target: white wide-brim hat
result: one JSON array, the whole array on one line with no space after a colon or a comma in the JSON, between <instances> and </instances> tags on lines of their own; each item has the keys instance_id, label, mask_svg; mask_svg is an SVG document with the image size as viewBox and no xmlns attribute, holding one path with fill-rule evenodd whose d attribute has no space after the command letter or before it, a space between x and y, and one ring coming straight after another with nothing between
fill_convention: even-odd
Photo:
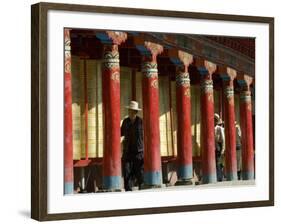
<instances>
[{"instance_id":1,"label":"white wide-brim hat","mask_svg":"<svg viewBox=\"0 0 281 224\"><path fill-rule=\"evenodd\" d=\"M126 106L126 108L133 110L139 111L142 110L142 109L138 107L138 102L134 101L130 101L130 102L129 106Z\"/></svg>"},{"instance_id":2,"label":"white wide-brim hat","mask_svg":"<svg viewBox=\"0 0 281 224\"><path fill-rule=\"evenodd\" d=\"M218 122L218 124L222 124L222 121L219 115L220 114L215 113L214 116L215 118Z\"/></svg>"}]
</instances>

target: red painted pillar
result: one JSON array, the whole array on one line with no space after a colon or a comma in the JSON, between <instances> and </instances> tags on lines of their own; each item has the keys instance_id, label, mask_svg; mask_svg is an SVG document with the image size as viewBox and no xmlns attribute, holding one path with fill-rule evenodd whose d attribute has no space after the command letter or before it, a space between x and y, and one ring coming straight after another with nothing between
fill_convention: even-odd
<instances>
[{"instance_id":1,"label":"red painted pillar","mask_svg":"<svg viewBox=\"0 0 281 224\"><path fill-rule=\"evenodd\" d=\"M120 133L120 73L119 60L118 45L105 45L104 50L102 76L102 98L103 102L104 124L104 143L103 166L103 187L106 189L120 189L121 185L121 162Z\"/></svg>"},{"instance_id":2,"label":"red painted pillar","mask_svg":"<svg viewBox=\"0 0 281 224\"><path fill-rule=\"evenodd\" d=\"M84 90L84 98L85 106L84 104L85 121L85 154L85 160L88 160L88 149L89 151L88 144L88 86L87 75L88 77L87 70L87 63L85 58L83 59L84 75L84 81L83 79L84 86L83 84Z\"/></svg>"},{"instance_id":3,"label":"red painted pillar","mask_svg":"<svg viewBox=\"0 0 281 224\"><path fill-rule=\"evenodd\" d=\"M212 75L216 69L216 65L210 62L201 59L197 59L196 64L199 72L201 76L201 133L202 137L201 138L202 158L203 172L202 183L204 184L211 183L215 183L217 180L216 168L215 153L215 148L214 125L214 105L213 86Z\"/></svg>"},{"instance_id":4,"label":"red painted pillar","mask_svg":"<svg viewBox=\"0 0 281 224\"><path fill-rule=\"evenodd\" d=\"M65 63L64 70L64 194L69 194L73 193L73 187L74 189L73 180L73 148L72 125L72 94L71 71L71 47L70 30L65 28L64 33L64 49L65 53L64 62Z\"/></svg>"},{"instance_id":5,"label":"red painted pillar","mask_svg":"<svg viewBox=\"0 0 281 224\"><path fill-rule=\"evenodd\" d=\"M236 145L236 139L235 116L234 91L233 80L237 77L236 71L230 68L223 66L218 66L217 71L221 77L223 81L223 90L224 94L223 99L224 123L225 125L224 129L225 133L225 173L227 180L231 181L232 180L237 180L237 168Z\"/></svg>"},{"instance_id":6,"label":"red painted pillar","mask_svg":"<svg viewBox=\"0 0 281 224\"><path fill-rule=\"evenodd\" d=\"M236 78L236 72L233 70L228 70L233 72L233 75L229 75L227 80L224 81L224 95L225 93L224 101L225 121L224 119L225 127L225 158L226 162L225 163L225 172L227 180L231 181L232 180L236 180L238 179L237 174L237 167L236 146L236 137L235 118L234 89L233 84L233 80L235 76Z\"/></svg>"},{"instance_id":7,"label":"red painted pillar","mask_svg":"<svg viewBox=\"0 0 281 224\"><path fill-rule=\"evenodd\" d=\"M163 51L163 47L157 44L149 42L141 42L142 45L138 45L136 46L139 50L143 56L142 60L142 71L143 75L142 82L143 112L144 140L144 187L161 187L162 183L162 170L161 165L160 142L159 113L159 93L158 84L157 55Z\"/></svg>"},{"instance_id":8,"label":"red painted pillar","mask_svg":"<svg viewBox=\"0 0 281 224\"><path fill-rule=\"evenodd\" d=\"M103 163L103 188L110 191L115 190L121 190L121 149L120 140L121 136L120 129L120 71L118 45L125 41L127 37L127 33L121 32L108 31L104 33L97 33L96 35L104 44L103 62L102 73L102 95L104 119L104 140Z\"/></svg>"},{"instance_id":9,"label":"red painted pillar","mask_svg":"<svg viewBox=\"0 0 281 224\"><path fill-rule=\"evenodd\" d=\"M188 66L192 63L193 59L192 55L182 51L169 50L170 60L177 66L176 68L177 72L176 77L176 97L177 125L177 162L178 167L177 171L178 179L176 185L192 184L191 180L193 177L192 151L192 145L191 122L191 111L190 88L190 82L188 70Z\"/></svg>"},{"instance_id":10,"label":"red painted pillar","mask_svg":"<svg viewBox=\"0 0 281 224\"><path fill-rule=\"evenodd\" d=\"M242 89L240 93L240 120L242 136L241 143L242 141L242 179L245 180L250 180L255 178L254 161L253 135L252 113L251 93L249 87L252 81L251 77L245 75L244 77L245 83L246 81L246 86L242 87Z\"/></svg>"}]
</instances>

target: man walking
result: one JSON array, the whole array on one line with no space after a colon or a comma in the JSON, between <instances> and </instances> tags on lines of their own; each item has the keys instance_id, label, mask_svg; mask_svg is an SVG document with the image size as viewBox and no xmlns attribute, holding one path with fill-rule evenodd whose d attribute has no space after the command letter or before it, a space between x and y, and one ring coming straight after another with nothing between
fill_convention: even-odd
<instances>
[{"instance_id":1,"label":"man walking","mask_svg":"<svg viewBox=\"0 0 281 224\"><path fill-rule=\"evenodd\" d=\"M141 110L138 106L138 103L135 101L131 101L129 106L127 106L129 116L123 120L121 128L121 136L124 136L123 145L122 164L124 180L124 186L126 191L132 191L132 187L134 186L136 179L139 189L140 189L143 182L144 163L143 134L143 130L142 119L136 114Z\"/></svg>"},{"instance_id":2,"label":"man walking","mask_svg":"<svg viewBox=\"0 0 281 224\"><path fill-rule=\"evenodd\" d=\"M242 161L241 144L241 130L239 124L235 121L236 137L236 148L237 164L237 170L238 180L242 179L241 178Z\"/></svg>"},{"instance_id":3,"label":"man walking","mask_svg":"<svg viewBox=\"0 0 281 224\"><path fill-rule=\"evenodd\" d=\"M215 127L215 147L216 161L217 179L218 181L222 181L223 179L223 171L224 161L225 144L225 140L224 129L222 126L222 121L219 115L217 114L214 115Z\"/></svg>"}]
</instances>

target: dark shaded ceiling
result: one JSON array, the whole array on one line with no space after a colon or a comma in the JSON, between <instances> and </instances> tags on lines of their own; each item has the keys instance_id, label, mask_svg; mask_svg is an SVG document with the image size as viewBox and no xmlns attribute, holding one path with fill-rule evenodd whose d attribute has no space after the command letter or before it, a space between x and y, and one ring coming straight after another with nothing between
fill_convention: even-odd
<instances>
[{"instance_id":1,"label":"dark shaded ceiling","mask_svg":"<svg viewBox=\"0 0 281 224\"><path fill-rule=\"evenodd\" d=\"M255 59L255 39L253 38L242 38L234 37L216 36L204 36L207 38L218 43L230 48L243 54L253 59Z\"/></svg>"}]
</instances>

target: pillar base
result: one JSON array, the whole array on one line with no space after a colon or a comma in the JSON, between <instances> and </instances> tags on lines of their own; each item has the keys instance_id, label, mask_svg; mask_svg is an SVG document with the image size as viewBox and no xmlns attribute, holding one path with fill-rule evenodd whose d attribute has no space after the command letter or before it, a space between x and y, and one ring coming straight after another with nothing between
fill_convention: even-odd
<instances>
[{"instance_id":1,"label":"pillar base","mask_svg":"<svg viewBox=\"0 0 281 224\"><path fill-rule=\"evenodd\" d=\"M64 185L64 194L73 194L74 192L74 183L72 182L66 182Z\"/></svg>"},{"instance_id":2,"label":"pillar base","mask_svg":"<svg viewBox=\"0 0 281 224\"><path fill-rule=\"evenodd\" d=\"M255 179L255 175L254 172L243 172L242 170L242 180L254 180Z\"/></svg>"},{"instance_id":3,"label":"pillar base","mask_svg":"<svg viewBox=\"0 0 281 224\"><path fill-rule=\"evenodd\" d=\"M144 172L144 185L151 186L162 186L162 172L160 171L153 171L151 172Z\"/></svg>"},{"instance_id":4,"label":"pillar base","mask_svg":"<svg viewBox=\"0 0 281 224\"><path fill-rule=\"evenodd\" d=\"M216 183L217 181L217 175L215 174L211 174L207 175L203 175L201 183L203 184Z\"/></svg>"},{"instance_id":5,"label":"pillar base","mask_svg":"<svg viewBox=\"0 0 281 224\"><path fill-rule=\"evenodd\" d=\"M191 165L182 165L178 167L178 179L181 180L185 181L187 180L191 180L193 177L193 166Z\"/></svg>"},{"instance_id":6,"label":"pillar base","mask_svg":"<svg viewBox=\"0 0 281 224\"><path fill-rule=\"evenodd\" d=\"M189 180L178 180L175 184L175 186L180 186L193 185L192 179L187 179Z\"/></svg>"},{"instance_id":7,"label":"pillar base","mask_svg":"<svg viewBox=\"0 0 281 224\"><path fill-rule=\"evenodd\" d=\"M117 190L121 189L121 176L104 176L103 179L103 189L108 189L109 191L113 190Z\"/></svg>"},{"instance_id":8,"label":"pillar base","mask_svg":"<svg viewBox=\"0 0 281 224\"><path fill-rule=\"evenodd\" d=\"M237 172L233 172L235 173L227 173L226 176L226 180L229 181L234 181L238 180L238 177Z\"/></svg>"},{"instance_id":9,"label":"pillar base","mask_svg":"<svg viewBox=\"0 0 281 224\"><path fill-rule=\"evenodd\" d=\"M100 193L115 192L125 192L125 190L123 189L100 189L95 193Z\"/></svg>"},{"instance_id":10,"label":"pillar base","mask_svg":"<svg viewBox=\"0 0 281 224\"><path fill-rule=\"evenodd\" d=\"M165 184L157 185L149 185L143 184L145 185L142 185L140 190L150 189L163 188L167 186Z\"/></svg>"}]
</instances>

